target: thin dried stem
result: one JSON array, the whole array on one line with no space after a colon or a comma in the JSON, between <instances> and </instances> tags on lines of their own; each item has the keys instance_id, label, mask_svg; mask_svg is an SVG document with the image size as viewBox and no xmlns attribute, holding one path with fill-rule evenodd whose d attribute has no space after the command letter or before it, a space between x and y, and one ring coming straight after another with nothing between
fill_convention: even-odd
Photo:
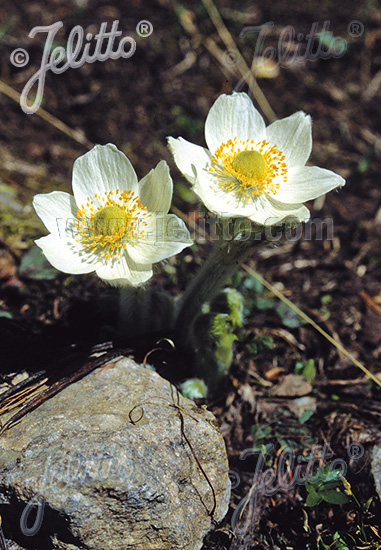
<instances>
[{"instance_id":1,"label":"thin dried stem","mask_svg":"<svg viewBox=\"0 0 381 550\"><path fill-rule=\"evenodd\" d=\"M278 118L258 84L253 73L247 64L234 41L233 37L225 25L217 8L212 0L202 0L203 3L221 39L224 43L231 55L233 55L238 69L242 77L247 83L249 88L262 111L269 121L272 122Z\"/></svg>"},{"instance_id":2,"label":"thin dried stem","mask_svg":"<svg viewBox=\"0 0 381 550\"><path fill-rule=\"evenodd\" d=\"M48 112L40 107L35 114L40 117L53 126L77 142L89 149L93 148L93 144L79 131L74 130L53 115ZM0 92L13 100L18 103L20 103L20 94L11 87L1 80L0 81Z\"/></svg>"}]
</instances>

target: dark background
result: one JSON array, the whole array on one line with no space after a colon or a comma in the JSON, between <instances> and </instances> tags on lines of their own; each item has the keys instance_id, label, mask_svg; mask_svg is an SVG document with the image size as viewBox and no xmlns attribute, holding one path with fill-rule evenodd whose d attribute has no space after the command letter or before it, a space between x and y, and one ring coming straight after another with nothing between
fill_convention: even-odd
<instances>
[{"instance_id":1,"label":"dark background","mask_svg":"<svg viewBox=\"0 0 381 550\"><path fill-rule=\"evenodd\" d=\"M209 108L221 92L246 91L231 51L222 41L202 2L147 1L44 0L21 3L7 0L0 3L1 90L0 97L0 368L3 373L34 370L69 361L73 351L76 365L92 345L101 341L94 300L108 288L93 276L68 276L54 271L36 255L33 241L46 233L30 205L34 194L58 189L71 192L72 161L87 151L86 145L113 142L126 153L141 178L163 158L169 163L174 181L174 205L184 213L199 212L200 206L177 170L166 145L166 136L180 136L204 146L203 125ZM312 115L314 144L310 163L338 172L348 181L344 189L328 194L324 203L309 203L313 218L333 220L332 238L299 238L260 253L249 264L309 314L374 373L381 372L381 260L380 161L381 10L377 2L237 2L217 0L216 5L228 29L250 67L257 44L256 34L239 35L246 26L274 22L263 45L279 50L280 38L287 25L295 29L294 49L300 44L298 59L277 69L257 79L268 101L279 119L301 109ZM295 362L315 359L314 397L321 408L308 424L312 439L334 438L339 455L351 439L371 440L372 426L380 420L371 407L379 399L356 366L310 327L297 321L291 312L279 314L277 301L242 275L231 284L246 285L246 321L237 341L234 363L221 395L209 401L222 426L232 464L241 452L252 440L252 424L267 415L256 406L285 374L294 372ZM59 75L48 72L41 107L68 126L69 136L41 116L25 114L9 94L20 92L40 66L45 34L27 38L32 27L64 22L53 44L65 46L70 30L77 24L95 35L103 21L110 27L118 19L120 31L136 40L136 53L130 58L87 64ZM198 244L156 269L155 285L173 295L180 292L206 256L210 245ZM312 60L306 55L307 35L313 27L320 33L326 20L331 33L347 45L344 55ZM268 513L277 533L265 541L293 540L302 533L302 514L295 511L293 535L274 512L274 498ZM29 63L21 69L11 64L10 55L18 47L29 52ZM273 338L272 348L254 349L250 344L267 331ZM136 27L142 19L154 25L150 37L138 37ZM232 497L233 510L250 484L250 475ZM330 36L314 36L313 49L329 46ZM277 509L289 512L297 501L284 497ZM266 309L255 301L258 294L274 304ZM220 533L224 545L228 546L229 532L225 525ZM142 356L149 351L152 341L138 346ZM372 483L365 484L364 495L375 495ZM266 380L269 386L262 387L258 380ZM287 316L295 320L287 324Z\"/></svg>"}]
</instances>

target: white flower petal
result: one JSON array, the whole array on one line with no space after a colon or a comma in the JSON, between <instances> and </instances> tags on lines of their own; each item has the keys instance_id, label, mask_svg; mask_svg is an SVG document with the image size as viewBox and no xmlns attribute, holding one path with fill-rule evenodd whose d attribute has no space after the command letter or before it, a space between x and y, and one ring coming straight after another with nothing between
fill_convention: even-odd
<instances>
[{"instance_id":1,"label":"white flower petal","mask_svg":"<svg viewBox=\"0 0 381 550\"><path fill-rule=\"evenodd\" d=\"M304 166L310 155L312 148L312 126L311 117L300 111L288 117L274 122L266 129L266 137L271 145L276 145L281 152L285 154L285 161L289 167L298 166Z\"/></svg>"},{"instance_id":2,"label":"white flower petal","mask_svg":"<svg viewBox=\"0 0 381 550\"><path fill-rule=\"evenodd\" d=\"M34 197L33 201L33 205L39 217L40 217L48 231L54 234L62 234L68 226L72 224L73 220L77 217L77 212L78 208L73 196L67 193L58 191L54 191L47 194L39 194Z\"/></svg>"},{"instance_id":3,"label":"white flower petal","mask_svg":"<svg viewBox=\"0 0 381 550\"><path fill-rule=\"evenodd\" d=\"M190 234L184 222L174 214L153 214L146 222L147 225L144 228L145 239L152 242L161 241L170 241L172 240L189 244L193 244Z\"/></svg>"},{"instance_id":4,"label":"white flower petal","mask_svg":"<svg viewBox=\"0 0 381 550\"><path fill-rule=\"evenodd\" d=\"M207 117L205 125L205 138L210 151L214 154L217 148L223 143L237 136L239 140L253 139L260 140L264 138L265 132L265 125L262 117L256 109L248 95L244 93L234 93L231 95L220 95L211 108Z\"/></svg>"},{"instance_id":5,"label":"white flower petal","mask_svg":"<svg viewBox=\"0 0 381 550\"><path fill-rule=\"evenodd\" d=\"M287 177L287 181L282 183L275 196L278 201L285 203L300 203L314 199L338 187L345 185L345 180L340 176L331 171L317 167L297 167L289 170Z\"/></svg>"},{"instance_id":6,"label":"white flower petal","mask_svg":"<svg viewBox=\"0 0 381 550\"><path fill-rule=\"evenodd\" d=\"M76 274L81 274L93 272L101 265L100 261L95 257L88 254L80 245L68 243L65 239L59 238L58 235L51 234L35 241L36 245L40 247L48 260L55 268L65 273Z\"/></svg>"},{"instance_id":7,"label":"white flower petal","mask_svg":"<svg viewBox=\"0 0 381 550\"><path fill-rule=\"evenodd\" d=\"M282 174L270 175L269 187L279 185L275 200L271 194L269 199L264 195L242 198L235 185L229 192L220 185L226 169L226 178L234 176L228 174L230 158L224 147L219 151L219 179L209 171L210 163L206 159L207 152L201 157L199 148L182 140L169 139L169 144L179 168L188 180L192 182L194 191L201 199L209 210L222 217L246 216L263 224L269 216L283 219L289 215L293 215L299 220L309 219L309 212L301 203L317 197L337 187L344 185L345 181L333 172L315 167L311 168L304 166L309 157L312 146L311 117L302 112L298 112L287 118L273 123L266 129L262 117L254 107L249 97L243 93L234 93L229 96L221 95L210 109L205 125L205 137L212 157L220 146L237 138L238 142L232 146L232 154L236 154L239 146L239 141L251 140L260 141L265 139L272 145L276 146L284 154L288 169L286 183ZM255 179L244 183L256 185Z\"/></svg>"},{"instance_id":8,"label":"white flower petal","mask_svg":"<svg viewBox=\"0 0 381 550\"><path fill-rule=\"evenodd\" d=\"M152 242L168 240L187 241L190 239L190 234L184 223L177 216L173 214L154 213L150 215L150 217L144 219L144 226L138 228L144 231L144 235L138 240L148 240Z\"/></svg>"},{"instance_id":9,"label":"white flower petal","mask_svg":"<svg viewBox=\"0 0 381 550\"><path fill-rule=\"evenodd\" d=\"M163 220L163 233L156 236L163 241L173 241L179 244L183 244L184 248L193 244L193 241L191 237L188 229L184 221L174 214L167 214Z\"/></svg>"},{"instance_id":10,"label":"white flower petal","mask_svg":"<svg viewBox=\"0 0 381 550\"><path fill-rule=\"evenodd\" d=\"M196 167L203 168L208 164L211 156L208 150L200 146L191 143L182 138L175 139L169 136L168 141L168 145L174 157L177 166L190 183L194 183L195 179Z\"/></svg>"},{"instance_id":11,"label":"white flower petal","mask_svg":"<svg viewBox=\"0 0 381 550\"><path fill-rule=\"evenodd\" d=\"M198 195L206 207L212 212L221 217L248 216L253 210L253 206L252 201L240 201L235 194L226 190L222 187L218 178L210 172L206 170L197 171L197 177L196 182L193 188L194 192Z\"/></svg>"},{"instance_id":12,"label":"white flower petal","mask_svg":"<svg viewBox=\"0 0 381 550\"><path fill-rule=\"evenodd\" d=\"M137 177L135 171L127 157L112 144L108 144L104 146L97 145L87 153L76 160L73 167L73 179L72 184L74 196L79 207L86 204L88 196L93 200L95 193L102 196L106 192L120 190L130 190L138 194L138 188Z\"/></svg>"},{"instance_id":13,"label":"white flower petal","mask_svg":"<svg viewBox=\"0 0 381 550\"><path fill-rule=\"evenodd\" d=\"M163 212L165 215L169 210L172 200L173 184L168 165L165 161L160 161L158 165L147 174L139 183L139 197L142 204L147 208L149 212Z\"/></svg>"},{"instance_id":14,"label":"white flower petal","mask_svg":"<svg viewBox=\"0 0 381 550\"><path fill-rule=\"evenodd\" d=\"M192 244L192 242L188 243L169 241L168 242L162 241L150 242L152 241L145 240L128 247L128 253L132 260L139 263L144 262L148 258L152 259L152 263L156 263L175 255L182 251L183 249Z\"/></svg>"},{"instance_id":15,"label":"white flower petal","mask_svg":"<svg viewBox=\"0 0 381 550\"><path fill-rule=\"evenodd\" d=\"M195 185L194 190L200 197L209 210L213 212L220 217L246 217L259 224L278 223L289 216L293 216L299 221L307 221L310 217L308 209L300 203L288 204L284 204L278 201L273 198L269 198L265 195L260 195L254 199L242 201L236 199L236 195L221 188L217 179L211 174L205 173L199 176L203 179L199 188Z\"/></svg>"},{"instance_id":16,"label":"white flower petal","mask_svg":"<svg viewBox=\"0 0 381 550\"><path fill-rule=\"evenodd\" d=\"M127 250L129 256L137 263L155 263L172 256L180 252L185 248L192 245L193 243L188 230L184 222L179 218L172 214L162 217L157 216L156 220L151 221L145 230L145 236L135 242L128 245Z\"/></svg>"},{"instance_id":17,"label":"white flower petal","mask_svg":"<svg viewBox=\"0 0 381 550\"><path fill-rule=\"evenodd\" d=\"M248 216L254 222L264 225L274 225L279 223L290 217L294 218L299 222L308 221L310 217L310 212L303 204L283 204L271 198L266 197L262 197L256 204L257 208L256 212Z\"/></svg>"},{"instance_id":18,"label":"white flower petal","mask_svg":"<svg viewBox=\"0 0 381 550\"><path fill-rule=\"evenodd\" d=\"M97 269L97 275L102 279L114 286L137 286L145 282L150 279L153 273L151 264L137 264L125 254L120 257L120 258L112 263L110 262L102 266Z\"/></svg>"}]
</instances>

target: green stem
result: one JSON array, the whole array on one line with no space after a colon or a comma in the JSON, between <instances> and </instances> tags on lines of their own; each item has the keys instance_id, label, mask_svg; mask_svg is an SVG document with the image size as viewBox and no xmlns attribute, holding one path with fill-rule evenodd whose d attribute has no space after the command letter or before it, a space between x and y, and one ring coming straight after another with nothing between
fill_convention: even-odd
<instances>
[{"instance_id":1,"label":"green stem","mask_svg":"<svg viewBox=\"0 0 381 550\"><path fill-rule=\"evenodd\" d=\"M216 244L215 248L198 273L187 288L180 302L175 320L176 344L184 348L189 346L193 322L201 310L202 305L211 301L223 287L228 279L239 268L241 264L250 254L254 245L258 245L262 242L255 239L257 234L253 233L248 240L238 240L220 241Z\"/></svg>"},{"instance_id":2,"label":"green stem","mask_svg":"<svg viewBox=\"0 0 381 550\"><path fill-rule=\"evenodd\" d=\"M130 341L132 339L146 335L160 334L170 330L173 316L173 301L170 297L159 291L155 290L149 285L137 287L119 287L118 334L122 341Z\"/></svg>"}]
</instances>

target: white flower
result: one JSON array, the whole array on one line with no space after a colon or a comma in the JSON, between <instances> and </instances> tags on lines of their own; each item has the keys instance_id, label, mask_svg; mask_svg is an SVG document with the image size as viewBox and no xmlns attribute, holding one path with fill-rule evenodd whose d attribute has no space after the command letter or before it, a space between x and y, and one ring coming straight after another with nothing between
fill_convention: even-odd
<instances>
[{"instance_id":1,"label":"white flower","mask_svg":"<svg viewBox=\"0 0 381 550\"><path fill-rule=\"evenodd\" d=\"M152 264L175 254L193 243L184 223L176 216L168 213L171 203L173 186L167 163L163 160L139 182L128 158L112 144L103 146L97 145L91 151L77 159L74 164L72 185L74 197L64 192L56 191L35 196L33 202L34 208L51 234L36 241L52 265L60 271L75 274L96 272L99 277L115 285L138 285L148 280L152 275Z\"/></svg>"},{"instance_id":2,"label":"white flower","mask_svg":"<svg viewBox=\"0 0 381 550\"><path fill-rule=\"evenodd\" d=\"M222 217L244 216L259 224L275 224L291 216L299 221L308 221L310 216L309 211L302 203L315 198L345 184L345 180L331 171L316 167L305 166L312 148L311 118L301 111L273 123L266 128L261 115L255 108L246 93L234 93L230 95L221 95L210 109L205 125L205 139L209 149L192 144L181 138L168 138L170 148L179 169L193 185L193 189L209 210Z\"/></svg>"}]
</instances>

